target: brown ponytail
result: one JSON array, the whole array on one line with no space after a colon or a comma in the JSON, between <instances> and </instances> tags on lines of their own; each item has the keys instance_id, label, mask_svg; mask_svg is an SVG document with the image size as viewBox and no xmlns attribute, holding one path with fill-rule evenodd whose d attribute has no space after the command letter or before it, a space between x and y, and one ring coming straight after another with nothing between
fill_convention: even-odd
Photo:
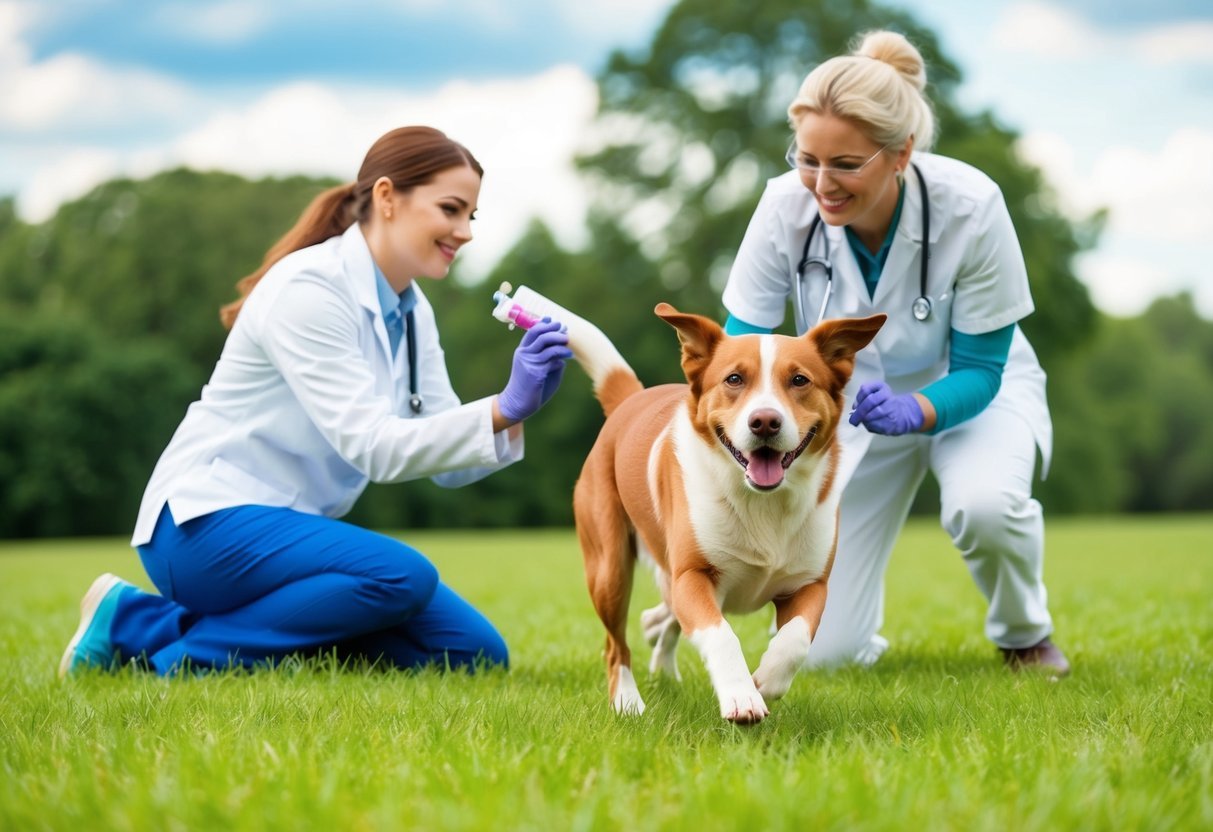
<instances>
[{"instance_id":1,"label":"brown ponytail","mask_svg":"<svg viewBox=\"0 0 1213 832\"><path fill-rule=\"evenodd\" d=\"M326 190L313 199L294 226L267 251L260 268L237 282L240 298L220 308L220 318L225 328L231 329L245 299L271 266L283 257L297 250L316 244L345 231L354 222L353 212L348 209L354 198L355 182Z\"/></svg>"},{"instance_id":2,"label":"brown ponytail","mask_svg":"<svg viewBox=\"0 0 1213 832\"><path fill-rule=\"evenodd\" d=\"M466 164L482 177L484 170L468 150L439 131L429 127L402 127L389 132L376 141L366 155L355 182L332 188L320 194L310 203L294 226L268 250L260 267L237 283L240 298L220 308L220 318L226 329L231 329L246 298L269 269L286 255L343 233L354 223L366 220L370 210L372 185L381 177L388 177L397 191L406 192L433 179L435 175L449 168Z\"/></svg>"}]
</instances>

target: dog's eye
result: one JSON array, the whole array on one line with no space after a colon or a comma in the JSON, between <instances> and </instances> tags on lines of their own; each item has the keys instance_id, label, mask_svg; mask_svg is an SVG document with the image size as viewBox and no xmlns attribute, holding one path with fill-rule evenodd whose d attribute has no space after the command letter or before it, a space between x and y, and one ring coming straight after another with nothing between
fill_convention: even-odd
<instances>
[{"instance_id":1,"label":"dog's eye","mask_svg":"<svg viewBox=\"0 0 1213 832\"><path fill-rule=\"evenodd\" d=\"M738 373L732 373L727 376L724 381L727 386L732 387L740 387L744 382L743 377Z\"/></svg>"},{"instance_id":2,"label":"dog's eye","mask_svg":"<svg viewBox=\"0 0 1213 832\"><path fill-rule=\"evenodd\" d=\"M799 388L807 386L811 383L809 378L802 374L795 374L791 380L791 384L795 387Z\"/></svg>"}]
</instances>

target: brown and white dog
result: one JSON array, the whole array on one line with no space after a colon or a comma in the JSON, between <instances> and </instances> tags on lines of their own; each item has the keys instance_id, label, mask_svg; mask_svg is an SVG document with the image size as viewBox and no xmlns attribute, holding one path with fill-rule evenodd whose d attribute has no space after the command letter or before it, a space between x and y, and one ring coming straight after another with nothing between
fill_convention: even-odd
<instances>
[{"instance_id":1,"label":"brown and white dog","mask_svg":"<svg viewBox=\"0 0 1213 832\"><path fill-rule=\"evenodd\" d=\"M607 631L606 660L610 700L618 713L641 713L645 707L632 673L626 626L635 563L639 555L652 561L663 602L640 617L647 640L655 646L649 670L678 676L674 653L681 631L702 654L724 718L739 723L758 723L769 713L767 703L784 695L806 657L821 617L836 546L840 492L834 476L840 451L834 433L842 417L843 390L853 371L855 354L873 339L886 316L824 321L804 336L754 335L730 337L710 318L680 312L664 302L654 312L678 331L687 383L645 388L606 338L574 348L608 417L584 465L574 492L575 515L591 599ZM751 675L739 641L722 613L753 611L774 601L777 629L755 672Z\"/></svg>"}]
</instances>

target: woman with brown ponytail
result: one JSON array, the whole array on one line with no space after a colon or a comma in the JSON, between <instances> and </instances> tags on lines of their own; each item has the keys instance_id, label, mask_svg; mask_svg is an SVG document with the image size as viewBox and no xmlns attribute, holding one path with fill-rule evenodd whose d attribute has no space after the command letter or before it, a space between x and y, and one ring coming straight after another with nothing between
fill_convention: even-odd
<instances>
[{"instance_id":1,"label":"woman with brown ponytail","mask_svg":"<svg viewBox=\"0 0 1213 832\"><path fill-rule=\"evenodd\" d=\"M404 127L385 134L369 149L355 182L321 193L253 273L239 283L241 298L220 311L231 331L214 372L162 455L146 489L132 541L159 595L144 592L110 574L98 577L81 602L81 623L61 661L60 674L140 660L157 673L268 663L290 654L336 651L339 656L363 656L395 666L507 664L508 653L500 635L484 617L441 582L423 554L398 541L339 521L367 485L429 477L445 487L470 483L523 457L522 422L547 402L559 385L569 352L562 325L546 319L523 335L502 393L462 405L451 388L432 310L415 278L441 279L471 234L483 170L467 149L430 127Z\"/></svg>"}]
</instances>

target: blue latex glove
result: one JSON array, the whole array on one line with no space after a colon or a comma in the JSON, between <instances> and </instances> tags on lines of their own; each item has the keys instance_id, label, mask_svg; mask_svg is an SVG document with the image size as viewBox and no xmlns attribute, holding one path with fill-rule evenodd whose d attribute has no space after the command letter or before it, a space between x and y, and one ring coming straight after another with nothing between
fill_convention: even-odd
<instances>
[{"instance_id":1,"label":"blue latex glove","mask_svg":"<svg viewBox=\"0 0 1213 832\"><path fill-rule=\"evenodd\" d=\"M526 332L514 353L510 377L505 387L498 397L498 408L505 419L515 422L522 421L534 414L553 395L561 380L565 361L573 355L568 346L568 336L561 324L546 317Z\"/></svg>"},{"instance_id":2,"label":"blue latex glove","mask_svg":"<svg viewBox=\"0 0 1213 832\"><path fill-rule=\"evenodd\" d=\"M857 395L855 404L849 419L850 424L857 426L861 424L872 433L895 436L918 431L922 428L925 418L920 405L912 393L896 395L885 382L864 382Z\"/></svg>"}]
</instances>

